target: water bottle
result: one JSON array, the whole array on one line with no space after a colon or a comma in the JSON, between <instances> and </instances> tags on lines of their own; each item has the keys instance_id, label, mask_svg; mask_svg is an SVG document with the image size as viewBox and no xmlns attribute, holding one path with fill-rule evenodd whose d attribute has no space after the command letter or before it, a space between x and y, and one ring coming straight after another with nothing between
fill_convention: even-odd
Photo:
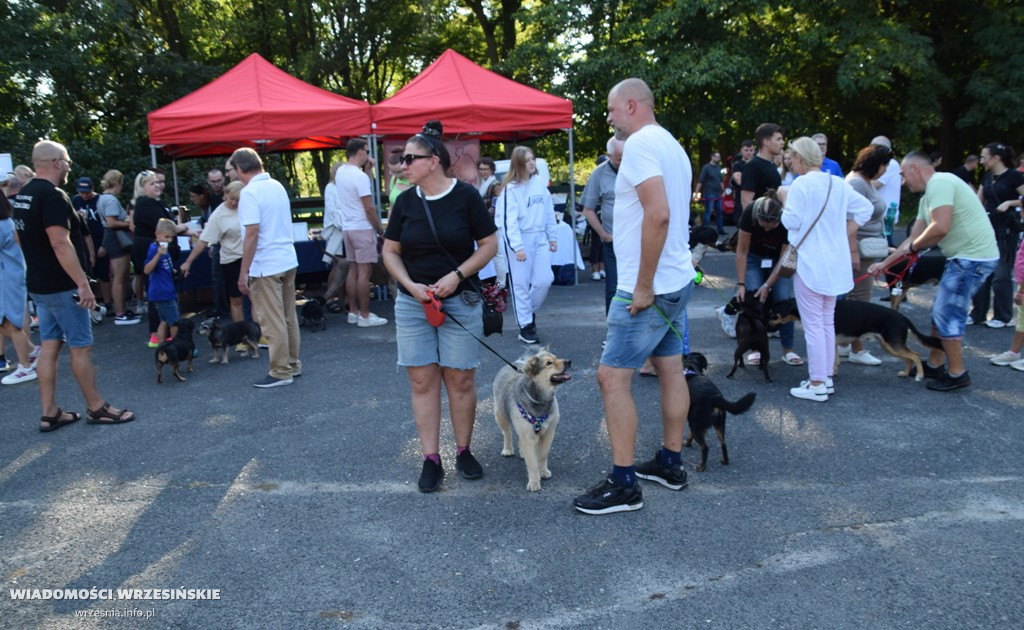
<instances>
[{"instance_id":1,"label":"water bottle","mask_svg":"<svg viewBox=\"0 0 1024 630\"><path fill-rule=\"evenodd\" d=\"M886 237L891 236L898 211L898 207L896 202L891 202L885 214L883 232Z\"/></svg>"}]
</instances>

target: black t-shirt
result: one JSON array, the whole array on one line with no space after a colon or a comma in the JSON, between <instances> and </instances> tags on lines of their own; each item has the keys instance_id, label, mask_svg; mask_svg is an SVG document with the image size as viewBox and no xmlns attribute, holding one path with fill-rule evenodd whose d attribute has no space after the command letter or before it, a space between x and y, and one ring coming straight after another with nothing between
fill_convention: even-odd
<instances>
[{"instance_id":1,"label":"black t-shirt","mask_svg":"<svg viewBox=\"0 0 1024 630\"><path fill-rule=\"evenodd\" d=\"M71 198L71 202L76 211L85 212L85 218L93 244L95 249L99 249L102 243L105 221L98 213L97 206L100 195L94 195L91 199L86 200L77 194Z\"/></svg>"},{"instance_id":2,"label":"black t-shirt","mask_svg":"<svg viewBox=\"0 0 1024 630\"><path fill-rule=\"evenodd\" d=\"M736 189L735 181L733 176L737 173L742 173L747 162L742 160L742 154L737 154L731 162L731 169L729 182L729 186L734 189L733 196L738 205L740 194L740 190Z\"/></svg>"},{"instance_id":3,"label":"black t-shirt","mask_svg":"<svg viewBox=\"0 0 1024 630\"><path fill-rule=\"evenodd\" d=\"M788 243L788 231L781 223L772 230L765 230L753 216L752 207L748 207L741 215L739 223L739 229L751 233L749 252L763 258L770 258L777 261L784 244Z\"/></svg>"},{"instance_id":4,"label":"black t-shirt","mask_svg":"<svg viewBox=\"0 0 1024 630\"><path fill-rule=\"evenodd\" d=\"M952 173L962 179L966 183L973 186L973 172L967 170L965 166L961 164L952 171Z\"/></svg>"},{"instance_id":5,"label":"black t-shirt","mask_svg":"<svg viewBox=\"0 0 1024 630\"><path fill-rule=\"evenodd\" d=\"M1020 195L1017 189L1024 185L1024 174L1014 169L1008 169L996 178L992 172L986 173L982 180L984 203L985 208L989 215L993 225L998 230L1004 229L1010 226L1016 208L1000 213L995 210L1003 202L1017 199Z\"/></svg>"},{"instance_id":6,"label":"black t-shirt","mask_svg":"<svg viewBox=\"0 0 1024 630\"><path fill-rule=\"evenodd\" d=\"M132 255L132 263L144 262L144 258L149 249L149 244L155 241L155 227L160 219L165 218L175 222L176 214L164 206L160 200L143 196L136 199L133 215L133 220L135 228ZM177 262L181 251L175 238L170 244L168 249L173 261Z\"/></svg>"},{"instance_id":7,"label":"black t-shirt","mask_svg":"<svg viewBox=\"0 0 1024 630\"><path fill-rule=\"evenodd\" d=\"M46 228L57 226L67 230L79 260L85 259L85 249L83 237L83 223L73 207L67 194L48 180L36 178L24 186L13 202L13 215L26 262L26 282L29 293L50 294L76 289L75 283L63 269L50 243Z\"/></svg>"},{"instance_id":8,"label":"black t-shirt","mask_svg":"<svg viewBox=\"0 0 1024 630\"><path fill-rule=\"evenodd\" d=\"M781 184L781 177L773 162L756 155L743 167L742 184L742 191L753 191L755 200L763 195L769 189L777 189Z\"/></svg>"},{"instance_id":9,"label":"black t-shirt","mask_svg":"<svg viewBox=\"0 0 1024 630\"><path fill-rule=\"evenodd\" d=\"M413 282L427 285L432 284L455 269L456 265L439 247L430 229L418 188L414 187L401 193L392 207L384 237L401 245L401 257ZM497 229L477 190L458 180L454 187L441 198L428 201L439 239L447 251L460 264L473 256L475 242L495 233ZM461 282L456 292L474 289L468 282ZM400 284L400 291L408 293Z\"/></svg>"}]
</instances>

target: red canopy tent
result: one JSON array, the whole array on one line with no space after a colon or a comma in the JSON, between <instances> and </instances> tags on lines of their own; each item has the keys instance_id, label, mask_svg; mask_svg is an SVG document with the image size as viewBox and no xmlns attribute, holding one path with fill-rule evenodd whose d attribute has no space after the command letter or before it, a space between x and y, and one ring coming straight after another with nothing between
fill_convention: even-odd
<instances>
[{"instance_id":1,"label":"red canopy tent","mask_svg":"<svg viewBox=\"0 0 1024 630\"><path fill-rule=\"evenodd\" d=\"M572 102L513 81L483 68L450 48L414 79L391 97L372 107L373 133L379 136L409 136L419 132L427 119L441 120L447 134L473 135L482 140L515 140L532 138L572 128Z\"/></svg>"},{"instance_id":2,"label":"red canopy tent","mask_svg":"<svg viewBox=\"0 0 1024 630\"><path fill-rule=\"evenodd\" d=\"M321 149L342 146L350 137L370 134L370 104L332 93L304 82L279 69L254 52L225 74L192 93L148 114L151 149L160 148L173 158L225 154L247 145L262 152Z\"/></svg>"}]
</instances>

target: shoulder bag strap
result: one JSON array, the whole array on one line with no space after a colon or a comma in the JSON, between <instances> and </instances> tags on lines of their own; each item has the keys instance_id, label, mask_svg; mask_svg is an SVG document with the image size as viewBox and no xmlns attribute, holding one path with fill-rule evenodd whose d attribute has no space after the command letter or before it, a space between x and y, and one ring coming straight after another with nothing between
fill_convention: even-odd
<instances>
[{"instance_id":1,"label":"shoulder bag strap","mask_svg":"<svg viewBox=\"0 0 1024 630\"><path fill-rule=\"evenodd\" d=\"M825 201L822 206L822 207L817 216L803 236L798 244L792 248L797 251L809 234L813 229L825 210L829 199L833 181L833 176L829 174L829 183L828 190Z\"/></svg>"}]
</instances>

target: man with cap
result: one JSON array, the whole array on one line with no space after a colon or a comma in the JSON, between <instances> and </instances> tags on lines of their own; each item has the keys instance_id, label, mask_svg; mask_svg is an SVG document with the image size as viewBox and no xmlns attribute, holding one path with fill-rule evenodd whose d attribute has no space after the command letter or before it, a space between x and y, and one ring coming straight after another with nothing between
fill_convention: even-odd
<instances>
[{"instance_id":1,"label":"man with cap","mask_svg":"<svg viewBox=\"0 0 1024 630\"><path fill-rule=\"evenodd\" d=\"M71 200L73 207L86 222L90 238L85 240L88 253L88 260L92 277L100 282L101 294L106 305L112 304L112 294L109 279L109 258L105 250L102 246L105 222L99 214L97 207L99 196L94 190L93 181L88 177L79 177L76 182L77 193ZM101 323L108 307L104 306L99 306L90 313L95 324Z\"/></svg>"}]
</instances>

